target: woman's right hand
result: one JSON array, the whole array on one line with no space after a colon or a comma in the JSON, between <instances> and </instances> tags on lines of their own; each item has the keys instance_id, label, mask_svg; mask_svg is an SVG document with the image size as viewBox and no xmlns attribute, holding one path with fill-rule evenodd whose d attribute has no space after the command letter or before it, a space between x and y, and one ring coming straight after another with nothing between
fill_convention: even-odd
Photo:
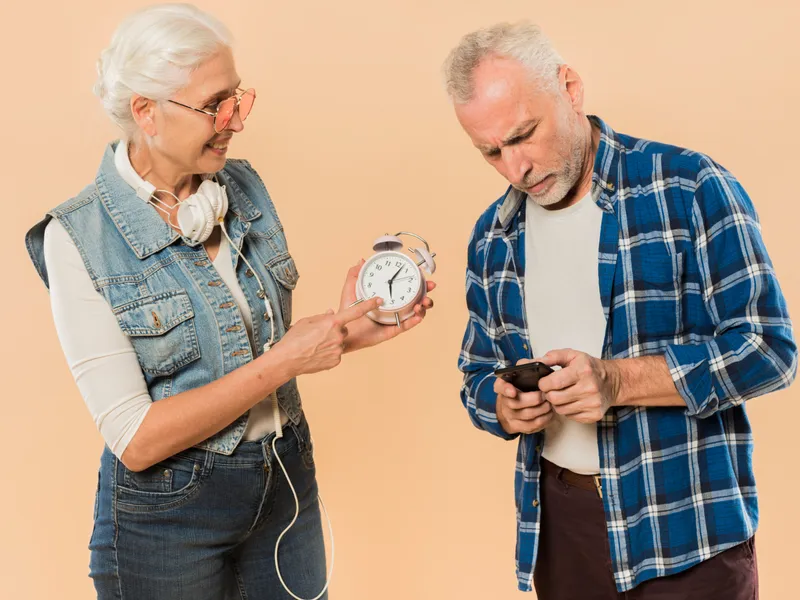
<instances>
[{"instance_id":1,"label":"woman's right hand","mask_svg":"<svg viewBox=\"0 0 800 600\"><path fill-rule=\"evenodd\" d=\"M374 298L335 313L331 309L325 313L301 319L295 322L275 347L288 354L294 366L292 370L296 375L308 374L330 369L338 365L341 361L347 335L347 324L364 316L369 312L376 309L383 301L379 298Z\"/></svg>"}]
</instances>

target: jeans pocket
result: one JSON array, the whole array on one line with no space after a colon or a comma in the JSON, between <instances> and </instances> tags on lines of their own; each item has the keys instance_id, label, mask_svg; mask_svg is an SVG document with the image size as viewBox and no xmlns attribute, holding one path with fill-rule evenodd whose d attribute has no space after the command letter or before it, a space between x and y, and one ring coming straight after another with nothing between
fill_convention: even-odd
<instances>
[{"instance_id":1,"label":"jeans pocket","mask_svg":"<svg viewBox=\"0 0 800 600\"><path fill-rule=\"evenodd\" d=\"M139 472L130 471L118 460L117 506L123 512L147 512L167 510L183 505L195 496L205 478L201 461L182 457L171 457Z\"/></svg>"},{"instance_id":2,"label":"jeans pocket","mask_svg":"<svg viewBox=\"0 0 800 600\"><path fill-rule=\"evenodd\" d=\"M98 470L98 475L97 484L94 502L93 516L93 520L96 521L98 517L99 509L99 500L101 480L101 470Z\"/></svg>"}]
</instances>

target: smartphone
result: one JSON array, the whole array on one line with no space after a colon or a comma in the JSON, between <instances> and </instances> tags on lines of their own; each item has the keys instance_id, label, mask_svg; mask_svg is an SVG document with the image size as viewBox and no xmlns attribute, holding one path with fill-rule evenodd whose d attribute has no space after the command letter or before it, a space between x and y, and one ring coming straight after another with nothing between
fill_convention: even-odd
<instances>
[{"instance_id":1,"label":"smartphone","mask_svg":"<svg viewBox=\"0 0 800 600\"><path fill-rule=\"evenodd\" d=\"M502 368L495 371L496 376L506 381L522 392L528 392L539 391L538 384L539 380L555 371L548 366L539 362L533 362L520 365Z\"/></svg>"}]
</instances>

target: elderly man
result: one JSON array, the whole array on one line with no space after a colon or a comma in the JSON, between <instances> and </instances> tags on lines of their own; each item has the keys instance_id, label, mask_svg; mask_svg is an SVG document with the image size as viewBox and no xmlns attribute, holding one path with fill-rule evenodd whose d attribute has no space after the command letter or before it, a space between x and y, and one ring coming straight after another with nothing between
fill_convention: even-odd
<instances>
[{"instance_id":1,"label":"elderly man","mask_svg":"<svg viewBox=\"0 0 800 600\"><path fill-rule=\"evenodd\" d=\"M517 568L520 590L536 589L539 599L751 599L758 596L754 540L759 515L752 461L753 440L744 401L789 385L796 374L797 352L787 308L763 241L756 212L745 190L727 170L703 154L618 133L601 119L584 113L584 88L578 73L563 61L536 25L503 24L465 35L445 63L446 83L458 120L486 161L512 185L477 221L468 247L467 296L469 318L458 366L464 375L462 399L475 426L506 440L519 437L515 493L518 519ZM539 381L539 391L523 393L494 375L494 370L534 358L556 370Z\"/></svg>"}]
</instances>

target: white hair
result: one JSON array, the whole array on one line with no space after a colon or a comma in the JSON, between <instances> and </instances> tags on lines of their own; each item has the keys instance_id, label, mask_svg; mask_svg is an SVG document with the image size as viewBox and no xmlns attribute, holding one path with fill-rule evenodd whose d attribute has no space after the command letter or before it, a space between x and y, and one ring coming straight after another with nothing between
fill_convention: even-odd
<instances>
[{"instance_id":1,"label":"white hair","mask_svg":"<svg viewBox=\"0 0 800 600\"><path fill-rule=\"evenodd\" d=\"M231 47L232 35L220 21L190 4L162 4L148 7L130 15L119 25L112 38L109 47L103 50L97 63L98 78L92 91L101 99L106 112L129 138L135 131L136 125L131 112L131 98L136 94L158 101L165 100L186 85L192 71L224 46Z\"/></svg>"},{"instance_id":2,"label":"white hair","mask_svg":"<svg viewBox=\"0 0 800 600\"><path fill-rule=\"evenodd\" d=\"M455 103L466 103L471 99L473 92L473 72L485 58L494 56L515 59L528 69L532 77L540 83L544 90L557 91L559 67L565 62L538 25L523 21L515 23L501 23L466 34L448 56L443 67L446 90Z\"/></svg>"}]
</instances>

